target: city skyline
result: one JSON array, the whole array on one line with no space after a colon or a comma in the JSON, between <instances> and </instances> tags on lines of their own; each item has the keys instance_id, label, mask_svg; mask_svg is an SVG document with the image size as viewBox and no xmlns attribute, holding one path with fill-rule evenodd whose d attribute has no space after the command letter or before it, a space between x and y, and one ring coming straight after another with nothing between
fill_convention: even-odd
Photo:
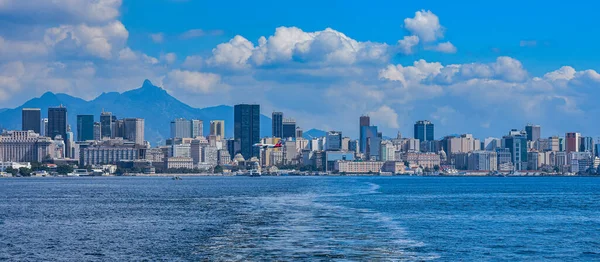
<instances>
[{"instance_id":1,"label":"city skyline","mask_svg":"<svg viewBox=\"0 0 600 262\"><path fill-rule=\"evenodd\" d=\"M352 132L354 117L366 112L385 134L398 129L409 134L413 120L424 119L435 121L440 134L464 133L501 135L497 130L507 130L530 122L542 125L549 134L563 134L563 123L569 122L569 129L598 136L597 125L591 118L600 112L592 98L600 94L596 87L600 82L594 44L597 34L579 32L591 22L586 14L598 3L592 2L583 10L554 6L539 7L532 3L518 3L522 9L480 10L467 1L451 5L437 0L430 3L405 3L387 2L385 9L361 5L353 1L346 3L343 16L339 15L334 4L321 5L320 10L311 10L318 19L308 19L303 15L284 15L286 7L266 5L270 16L252 17L251 13L196 16L191 21L185 18L192 11L202 13L224 6L219 3L187 1L166 1L139 3L132 1L85 1L72 10L58 0L42 5L26 5L11 1L0 7L0 17L7 25L0 34L5 43L1 53L0 76L8 78L0 86L0 101L7 108L17 107L32 96L39 96L48 91L68 94L90 100L102 93L121 92L135 88L146 78L163 87L171 94L194 107L204 107L245 103L260 103L264 112L281 111L293 116L304 127ZM62 15L32 17L41 10ZM536 19L519 10L540 10ZM251 25L240 22L249 16L258 23ZM173 18L156 24L156 16ZM239 2L247 10L257 10L254 6ZM553 33L556 28L566 29L559 36ZM559 15L567 18L561 23L553 19ZM355 23L350 17L362 17L362 23Z\"/></svg>"}]
</instances>

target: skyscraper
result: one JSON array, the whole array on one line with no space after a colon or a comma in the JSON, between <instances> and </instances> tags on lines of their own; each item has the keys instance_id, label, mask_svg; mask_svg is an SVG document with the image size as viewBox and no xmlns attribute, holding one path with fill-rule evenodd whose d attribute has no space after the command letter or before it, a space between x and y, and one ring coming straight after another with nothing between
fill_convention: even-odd
<instances>
[{"instance_id":1,"label":"skyscraper","mask_svg":"<svg viewBox=\"0 0 600 262\"><path fill-rule=\"evenodd\" d=\"M379 158L381 142L381 138L378 135L378 130L377 126L361 126L361 143L358 147L367 159L373 159L378 160Z\"/></svg>"},{"instance_id":2,"label":"skyscraper","mask_svg":"<svg viewBox=\"0 0 600 262\"><path fill-rule=\"evenodd\" d=\"M125 132L124 139L131 141L136 143L134 144L143 145L144 143L144 119L138 118L125 118L124 121L124 134Z\"/></svg>"},{"instance_id":3,"label":"skyscraper","mask_svg":"<svg viewBox=\"0 0 600 262\"><path fill-rule=\"evenodd\" d=\"M272 136L274 137L283 138L283 113L281 112L273 112L272 115Z\"/></svg>"},{"instance_id":4,"label":"skyscraper","mask_svg":"<svg viewBox=\"0 0 600 262\"><path fill-rule=\"evenodd\" d=\"M370 125L370 117L368 116L362 116L360 117L359 126L359 130L360 134L359 139L359 148L361 153L366 154L366 133L365 133L367 129L362 128L365 127L369 127Z\"/></svg>"},{"instance_id":5,"label":"skyscraper","mask_svg":"<svg viewBox=\"0 0 600 262\"><path fill-rule=\"evenodd\" d=\"M43 118L41 119L40 130L40 135L43 136L48 136L48 118Z\"/></svg>"},{"instance_id":6,"label":"skyscraper","mask_svg":"<svg viewBox=\"0 0 600 262\"><path fill-rule=\"evenodd\" d=\"M417 121L414 125L414 137L415 139L419 139L421 141L433 141L434 139L434 124L427 120L420 120L422 121Z\"/></svg>"},{"instance_id":7,"label":"skyscraper","mask_svg":"<svg viewBox=\"0 0 600 262\"><path fill-rule=\"evenodd\" d=\"M280 137L284 139L288 139L290 138L295 139L296 137L296 121L293 119L284 119L282 122L282 137Z\"/></svg>"},{"instance_id":8,"label":"skyscraper","mask_svg":"<svg viewBox=\"0 0 600 262\"><path fill-rule=\"evenodd\" d=\"M93 140L100 141L98 140L102 140L101 131L101 123L99 122L94 122L93 127L93 136L94 136Z\"/></svg>"},{"instance_id":9,"label":"skyscraper","mask_svg":"<svg viewBox=\"0 0 600 262\"><path fill-rule=\"evenodd\" d=\"M234 106L234 140L239 144L240 152L245 159L249 159L252 157L259 157L259 149L253 147L253 144L260 142L260 106L255 104L254 105L246 104L239 104Z\"/></svg>"},{"instance_id":10,"label":"skyscraper","mask_svg":"<svg viewBox=\"0 0 600 262\"><path fill-rule=\"evenodd\" d=\"M67 108L62 106L56 107L52 107L48 108L48 132L47 136L53 139L59 134L64 140L66 138L67 126Z\"/></svg>"},{"instance_id":11,"label":"skyscraper","mask_svg":"<svg viewBox=\"0 0 600 262\"><path fill-rule=\"evenodd\" d=\"M94 116L92 115L78 115L77 118L77 141L81 141L94 140Z\"/></svg>"},{"instance_id":12,"label":"skyscraper","mask_svg":"<svg viewBox=\"0 0 600 262\"><path fill-rule=\"evenodd\" d=\"M512 133L507 136L503 136L504 143L504 147L510 151L511 155L511 161L513 164L514 170L523 170L527 168L528 157L527 150L527 136L528 135L514 132L510 132Z\"/></svg>"},{"instance_id":13,"label":"skyscraper","mask_svg":"<svg viewBox=\"0 0 600 262\"><path fill-rule=\"evenodd\" d=\"M572 152L579 152L580 140L581 134L572 132L570 133L566 133L565 138L565 150L567 153Z\"/></svg>"},{"instance_id":14,"label":"skyscraper","mask_svg":"<svg viewBox=\"0 0 600 262\"><path fill-rule=\"evenodd\" d=\"M225 138L225 125L224 120L213 120L211 121L210 122L210 134L211 136L215 136L223 138Z\"/></svg>"},{"instance_id":15,"label":"skyscraper","mask_svg":"<svg viewBox=\"0 0 600 262\"><path fill-rule=\"evenodd\" d=\"M527 135L527 141L536 141L540 139L541 135L541 127L538 125L536 125L528 124L525 128Z\"/></svg>"},{"instance_id":16,"label":"skyscraper","mask_svg":"<svg viewBox=\"0 0 600 262\"><path fill-rule=\"evenodd\" d=\"M41 110L38 108L23 108L22 111L22 131L26 131L31 130L38 134L41 134Z\"/></svg>"},{"instance_id":17,"label":"skyscraper","mask_svg":"<svg viewBox=\"0 0 600 262\"><path fill-rule=\"evenodd\" d=\"M100 117L101 129L101 133L102 137L106 137L109 138L114 137L112 129L113 129L113 117L111 112L106 112L102 111Z\"/></svg>"},{"instance_id":18,"label":"skyscraper","mask_svg":"<svg viewBox=\"0 0 600 262\"><path fill-rule=\"evenodd\" d=\"M190 138L191 136L192 127L191 122L185 119L181 118L178 118L172 121L171 122L171 138Z\"/></svg>"},{"instance_id":19,"label":"skyscraper","mask_svg":"<svg viewBox=\"0 0 600 262\"><path fill-rule=\"evenodd\" d=\"M201 120L191 120L191 137L194 138L201 136L203 136L203 121Z\"/></svg>"},{"instance_id":20,"label":"skyscraper","mask_svg":"<svg viewBox=\"0 0 600 262\"><path fill-rule=\"evenodd\" d=\"M326 140L326 150L329 151L338 151L342 150L342 132L338 131L330 131L327 133Z\"/></svg>"}]
</instances>

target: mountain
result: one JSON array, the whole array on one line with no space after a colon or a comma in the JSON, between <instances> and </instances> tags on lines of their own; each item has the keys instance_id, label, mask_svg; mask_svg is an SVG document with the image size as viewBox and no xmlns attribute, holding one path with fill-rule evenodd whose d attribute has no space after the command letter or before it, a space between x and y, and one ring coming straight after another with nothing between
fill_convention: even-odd
<instances>
[{"instance_id":1,"label":"mountain","mask_svg":"<svg viewBox=\"0 0 600 262\"><path fill-rule=\"evenodd\" d=\"M311 129L303 133L303 137L310 140L310 139L314 138L325 137L327 133L326 131L315 129Z\"/></svg>"},{"instance_id":2,"label":"mountain","mask_svg":"<svg viewBox=\"0 0 600 262\"><path fill-rule=\"evenodd\" d=\"M159 87L155 86L146 79L141 87L121 93L113 92L103 93L93 100L88 101L65 94L55 94L51 92L44 93L41 97L32 99L17 108L0 111L0 126L7 129L21 129L21 109L29 107L42 108L42 117L47 117L47 108L62 105L68 109L68 121L73 131L76 132L76 116L80 114L95 114L95 121L99 121L99 116L102 110L109 111L119 118L136 117L145 119L145 138L153 145L163 145L165 141L170 135L170 122L176 118L199 119L204 121L204 134L208 134L210 120L225 120L226 136L233 137L233 107L224 105L204 108L194 108L178 100ZM261 136L271 136L271 119L261 114Z\"/></svg>"}]
</instances>

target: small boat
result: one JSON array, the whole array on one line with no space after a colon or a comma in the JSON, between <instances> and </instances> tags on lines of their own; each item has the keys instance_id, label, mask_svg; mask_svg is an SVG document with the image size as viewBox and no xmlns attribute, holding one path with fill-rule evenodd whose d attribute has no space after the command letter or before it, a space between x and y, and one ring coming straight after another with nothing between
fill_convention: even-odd
<instances>
[{"instance_id":1,"label":"small boat","mask_svg":"<svg viewBox=\"0 0 600 262\"><path fill-rule=\"evenodd\" d=\"M174 176L173 178L172 176L172 180L182 180L182 178L178 176Z\"/></svg>"}]
</instances>

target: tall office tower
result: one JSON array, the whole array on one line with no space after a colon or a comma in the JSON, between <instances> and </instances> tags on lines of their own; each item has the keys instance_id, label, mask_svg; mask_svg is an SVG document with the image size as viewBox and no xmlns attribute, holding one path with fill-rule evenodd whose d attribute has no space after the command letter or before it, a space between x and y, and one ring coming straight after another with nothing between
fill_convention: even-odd
<instances>
[{"instance_id":1,"label":"tall office tower","mask_svg":"<svg viewBox=\"0 0 600 262\"><path fill-rule=\"evenodd\" d=\"M48 108L48 136L53 139L59 134L64 140L66 138L67 126L67 108L62 106L56 107L52 107Z\"/></svg>"},{"instance_id":2,"label":"tall office tower","mask_svg":"<svg viewBox=\"0 0 600 262\"><path fill-rule=\"evenodd\" d=\"M43 136L48 136L48 118L43 118L41 119L40 128L40 135Z\"/></svg>"},{"instance_id":3,"label":"tall office tower","mask_svg":"<svg viewBox=\"0 0 600 262\"><path fill-rule=\"evenodd\" d=\"M102 140L101 127L101 123L99 122L94 122L93 125L93 140L98 141Z\"/></svg>"},{"instance_id":4,"label":"tall office tower","mask_svg":"<svg viewBox=\"0 0 600 262\"><path fill-rule=\"evenodd\" d=\"M378 135L377 126L361 126L361 143L359 146L359 148L364 155L365 155L367 159L371 159L378 160L380 152L381 139Z\"/></svg>"},{"instance_id":5,"label":"tall office tower","mask_svg":"<svg viewBox=\"0 0 600 262\"><path fill-rule=\"evenodd\" d=\"M420 120L422 121L417 121L414 125L414 137L415 139L419 139L421 141L433 141L434 139L434 124L427 120Z\"/></svg>"},{"instance_id":6,"label":"tall office tower","mask_svg":"<svg viewBox=\"0 0 600 262\"><path fill-rule=\"evenodd\" d=\"M102 111L100 117L101 129L101 133L102 137L105 137L109 138L113 137L114 139L113 132L113 117L111 112L106 112Z\"/></svg>"},{"instance_id":7,"label":"tall office tower","mask_svg":"<svg viewBox=\"0 0 600 262\"><path fill-rule=\"evenodd\" d=\"M172 121L171 122L171 138L190 138L192 129L191 122L185 119L181 118L178 118Z\"/></svg>"},{"instance_id":8,"label":"tall office tower","mask_svg":"<svg viewBox=\"0 0 600 262\"><path fill-rule=\"evenodd\" d=\"M284 119L282 122L282 137L280 137L284 139L288 139L290 138L295 139L296 137L296 121L293 119Z\"/></svg>"},{"instance_id":9,"label":"tall office tower","mask_svg":"<svg viewBox=\"0 0 600 262\"><path fill-rule=\"evenodd\" d=\"M38 108L23 108L22 111L22 131L26 131L31 130L38 134L41 134L41 110Z\"/></svg>"},{"instance_id":10,"label":"tall office tower","mask_svg":"<svg viewBox=\"0 0 600 262\"><path fill-rule=\"evenodd\" d=\"M65 142L64 156L67 158L74 158L74 137L73 133L70 129L70 127L69 127L65 137L64 144Z\"/></svg>"},{"instance_id":11,"label":"tall office tower","mask_svg":"<svg viewBox=\"0 0 600 262\"><path fill-rule=\"evenodd\" d=\"M112 126L112 132L111 137L114 138L118 138L116 137L123 138L125 137L125 132L124 121L122 118L121 120L117 120L113 121Z\"/></svg>"},{"instance_id":12,"label":"tall office tower","mask_svg":"<svg viewBox=\"0 0 600 262\"><path fill-rule=\"evenodd\" d=\"M283 113L281 112L273 112L272 115L272 136L274 137L283 138Z\"/></svg>"},{"instance_id":13,"label":"tall office tower","mask_svg":"<svg viewBox=\"0 0 600 262\"><path fill-rule=\"evenodd\" d=\"M223 138L225 138L225 125L224 120L213 120L211 121L210 122L210 134L211 136L215 136Z\"/></svg>"},{"instance_id":14,"label":"tall office tower","mask_svg":"<svg viewBox=\"0 0 600 262\"><path fill-rule=\"evenodd\" d=\"M370 117L368 116L362 116L360 117L359 126L359 133L360 131L359 140L359 148L361 153L366 154L366 147L363 145L366 145L366 135L365 130L367 130L362 128L365 127L369 127L370 125Z\"/></svg>"},{"instance_id":15,"label":"tall office tower","mask_svg":"<svg viewBox=\"0 0 600 262\"><path fill-rule=\"evenodd\" d=\"M192 127L191 133L191 137L194 138L198 137L203 136L203 121L201 120L191 120L191 129Z\"/></svg>"},{"instance_id":16,"label":"tall office tower","mask_svg":"<svg viewBox=\"0 0 600 262\"><path fill-rule=\"evenodd\" d=\"M579 153L580 152L591 152L593 156L594 154L594 141L592 137L580 137Z\"/></svg>"},{"instance_id":17,"label":"tall office tower","mask_svg":"<svg viewBox=\"0 0 600 262\"><path fill-rule=\"evenodd\" d=\"M133 142L138 145L143 145L144 143L144 119L138 118L125 118L124 121L124 139L126 139Z\"/></svg>"},{"instance_id":18,"label":"tall office tower","mask_svg":"<svg viewBox=\"0 0 600 262\"><path fill-rule=\"evenodd\" d=\"M570 133L566 133L565 138L565 150L567 153L572 152L579 152L580 140L581 134L572 132Z\"/></svg>"},{"instance_id":19,"label":"tall office tower","mask_svg":"<svg viewBox=\"0 0 600 262\"><path fill-rule=\"evenodd\" d=\"M253 147L253 144L260 142L260 106L255 104L254 105L246 104L239 104L234 106L234 140L239 144L240 152L244 158L248 160L252 157L259 157L260 152L258 148Z\"/></svg>"},{"instance_id":20,"label":"tall office tower","mask_svg":"<svg viewBox=\"0 0 600 262\"><path fill-rule=\"evenodd\" d=\"M340 131L329 131L326 136L326 147L325 147L327 151L338 151L342 150L342 132Z\"/></svg>"},{"instance_id":21,"label":"tall office tower","mask_svg":"<svg viewBox=\"0 0 600 262\"><path fill-rule=\"evenodd\" d=\"M77 141L81 141L94 140L94 116L92 115L78 115L77 118Z\"/></svg>"},{"instance_id":22,"label":"tall office tower","mask_svg":"<svg viewBox=\"0 0 600 262\"><path fill-rule=\"evenodd\" d=\"M525 128L527 135L527 141L537 141L541 136L541 127L538 125L536 125L528 124Z\"/></svg>"},{"instance_id":23,"label":"tall office tower","mask_svg":"<svg viewBox=\"0 0 600 262\"><path fill-rule=\"evenodd\" d=\"M527 150L527 134L515 133L511 132L508 136L503 137L504 144L504 148L506 148L510 151L511 155L511 161L513 164L514 170L523 170L527 168L528 157Z\"/></svg>"},{"instance_id":24,"label":"tall office tower","mask_svg":"<svg viewBox=\"0 0 600 262\"><path fill-rule=\"evenodd\" d=\"M299 127L296 127L296 138L302 138L303 136L303 129Z\"/></svg>"}]
</instances>

